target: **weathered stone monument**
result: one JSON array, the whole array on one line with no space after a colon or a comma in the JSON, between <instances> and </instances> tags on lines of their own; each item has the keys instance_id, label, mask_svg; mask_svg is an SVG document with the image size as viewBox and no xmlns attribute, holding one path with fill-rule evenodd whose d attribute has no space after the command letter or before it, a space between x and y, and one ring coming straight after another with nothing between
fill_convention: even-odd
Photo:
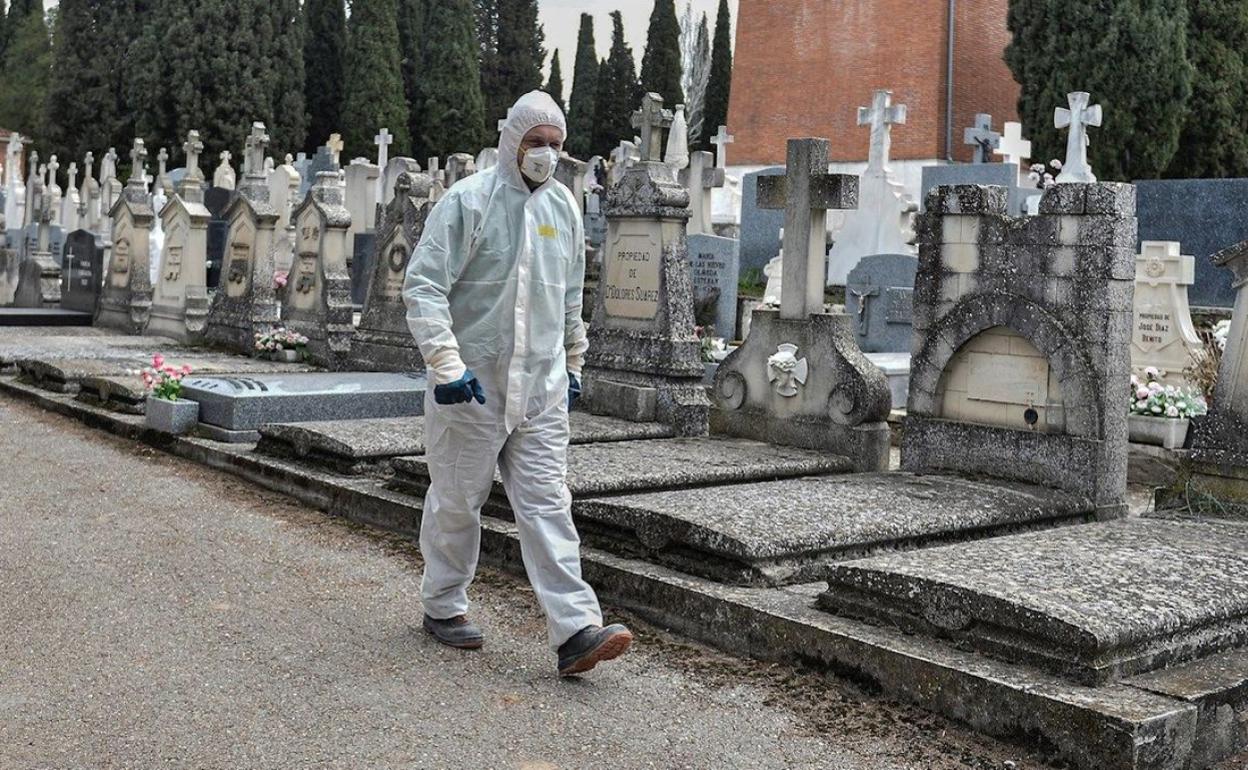
<instances>
[{"instance_id":1,"label":"weathered stone monument","mask_svg":"<svg viewBox=\"0 0 1248 770\"><path fill-rule=\"evenodd\" d=\"M641 157L608 192L605 212L610 224L599 287L596 297L584 381L584 406L596 414L606 414L636 421L657 422L673 425L681 436L706 434L709 406L701 383L704 371L694 330L693 303L685 225L690 215L688 192L677 182L671 168L659 160L664 131L672 125L672 112L663 109L661 96L647 93L632 122L641 134Z\"/></svg>"},{"instance_id":2,"label":"weathered stone monument","mask_svg":"<svg viewBox=\"0 0 1248 770\"><path fill-rule=\"evenodd\" d=\"M236 173L229 163L233 156L228 150L220 152L220 163L214 171L213 182L213 187L229 190L235 189L236 185Z\"/></svg>"},{"instance_id":3,"label":"weathered stone monument","mask_svg":"<svg viewBox=\"0 0 1248 770\"><path fill-rule=\"evenodd\" d=\"M293 164L292 156L287 153L284 163L276 167L268 177L270 193L270 203L279 214L279 218L275 226L275 241L274 252L275 272L288 272L293 262L296 234L292 216L301 183L301 175Z\"/></svg>"},{"instance_id":4,"label":"weathered stone monument","mask_svg":"<svg viewBox=\"0 0 1248 770\"><path fill-rule=\"evenodd\" d=\"M119 329L131 334L140 334L148 323L152 304L152 285L150 279L150 237L155 217L146 189L146 164L147 152L141 139L135 139L131 153L132 171L120 197L108 212L112 222L111 259L97 311L96 325Z\"/></svg>"},{"instance_id":5,"label":"weathered stone monument","mask_svg":"<svg viewBox=\"0 0 1248 770\"><path fill-rule=\"evenodd\" d=\"M871 107L858 108L858 125L870 127L871 136L868 164L861 178L857 211L846 215L845 225L838 231L828 262L827 285L844 286L850 270L865 256L886 253L911 254L915 252L913 222L918 206L905 192L903 184L894 179L890 166L891 130L894 124L905 125L908 110L905 105L892 105L892 91L877 90Z\"/></svg>"},{"instance_id":6,"label":"weathered stone monument","mask_svg":"<svg viewBox=\"0 0 1248 770\"><path fill-rule=\"evenodd\" d=\"M1100 105L1090 105L1090 94L1086 92L1073 92L1067 95L1069 108L1056 108L1054 123L1058 129L1068 128L1066 160L1056 181L1066 183L1093 183L1097 181L1087 158L1089 142L1087 127L1099 127L1102 122L1102 110Z\"/></svg>"},{"instance_id":7,"label":"weathered stone monument","mask_svg":"<svg viewBox=\"0 0 1248 770\"><path fill-rule=\"evenodd\" d=\"M417 346L408 328L402 290L410 257L423 232L425 221L432 206L429 196L432 188L432 179L420 173L418 164L412 160L410 171L398 174L392 197L381 218L382 227L377 236L377 253L359 325L351 342L349 367L367 371L419 371L425 367Z\"/></svg>"},{"instance_id":8,"label":"weathered stone monument","mask_svg":"<svg viewBox=\"0 0 1248 770\"><path fill-rule=\"evenodd\" d=\"M268 333L279 321L279 310L274 285L273 246L278 213L269 202L269 188L263 173L263 161L269 138L262 123L255 123L247 140L248 173L223 213L227 224L224 261L217 290L212 301L206 333L207 341L244 354L254 354L255 333Z\"/></svg>"},{"instance_id":9,"label":"weathered stone monument","mask_svg":"<svg viewBox=\"0 0 1248 770\"><path fill-rule=\"evenodd\" d=\"M196 342L201 339L206 327L209 308L207 285L207 232L210 214L203 202L203 174L199 166L199 157L203 150L198 131L191 130L183 146L186 157L186 172L170 199L159 213L165 233L150 319L146 333L168 337L183 342Z\"/></svg>"},{"instance_id":10,"label":"weathered stone monument","mask_svg":"<svg viewBox=\"0 0 1248 770\"><path fill-rule=\"evenodd\" d=\"M827 173L829 144L827 139L793 139L788 142L787 175L760 177L758 195L762 206L785 209L783 275L779 310L756 308L746 341L721 363L713 380L716 409L712 417L715 432L787 445L829 451L848 458L856 470L884 470L888 465L890 396L885 376L867 361L855 343L849 316L826 313L824 301L826 210L855 208L857 201L857 177Z\"/></svg>"},{"instance_id":11,"label":"weathered stone monument","mask_svg":"<svg viewBox=\"0 0 1248 770\"><path fill-rule=\"evenodd\" d=\"M61 272L58 258L54 257L53 249L58 247L51 243L52 221L52 201L45 191L42 179L37 176L28 189L27 208L34 219L29 227L34 230L34 239L27 239L24 256L18 267L18 279L13 299L15 306L30 308L43 308L57 306L60 301Z\"/></svg>"},{"instance_id":12,"label":"weathered stone monument","mask_svg":"<svg viewBox=\"0 0 1248 770\"><path fill-rule=\"evenodd\" d=\"M66 239L62 264L61 307L67 310L95 314L102 288L101 283L104 274L105 248L104 239L96 233L86 229L79 229L69 234Z\"/></svg>"},{"instance_id":13,"label":"weathered stone monument","mask_svg":"<svg viewBox=\"0 0 1248 770\"><path fill-rule=\"evenodd\" d=\"M336 369L350 351L353 331L353 312L346 252L352 218L344 203L344 190L339 176L332 172L321 172L308 195L293 214L297 233L295 262L292 266L282 307L282 321L285 328L308 337L307 350L314 363Z\"/></svg>"},{"instance_id":14,"label":"weathered stone monument","mask_svg":"<svg viewBox=\"0 0 1248 770\"><path fill-rule=\"evenodd\" d=\"M688 234L713 234L711 214L712 210L712 190L723 186L725 177L723 169L714 166L711 152L697 151L690 155L687 168L681 170L679 177L680 181L689 191L691 199L691 210L692 214L687 230Z\"/></svg>"},{"instance_id":15,"label":"weathered stone monument","mask_svg":"<svg viewBox=\"0 0 1248 770\"><path fill-rule=\"evenodd\" d=\"M1161 370L1163 383L1184 387L1189 384L1184 372L1193 362L1192 356L1204 347L1193 325L1186 290L1195 280L1195 257L1181 254L1181 244L1173 241L1144 241L1136 261L1133 329L1131 350L1133 372L1143 377L1144 368L1153 367Z\"/></svg>"}]
</instances>

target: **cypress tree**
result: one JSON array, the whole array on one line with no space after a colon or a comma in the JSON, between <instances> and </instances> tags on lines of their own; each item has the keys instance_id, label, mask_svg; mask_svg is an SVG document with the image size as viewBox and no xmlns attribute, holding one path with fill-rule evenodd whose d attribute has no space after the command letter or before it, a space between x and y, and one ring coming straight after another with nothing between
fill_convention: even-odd
<instances>
[{"instance_id":1,"label":"cypress tree","mask_svg":"<svg viewBox=\"0 0 1248 770\"><path fill-rule=\"evenodd\" d=\"M536 0L478 0L478 32L481 51L481 81L485 107L484 124L485 136L492 136L496 131L498 121L506 116L507 110L522 94L542 88L541 67L545 59L544 34L539 24Z\"/></svg>"},{"instance_id":2,"label":"cypress tree","mask_svg":"<svg viewBox=\"0 0 1248 770\"><path fill-rule=\"evenodd\" d=\"M500 60L499 45L501 4L500 0L473 0L475 14L480 87L484 102L484 136L489 136L496 128L497 121L505 112L508 105L502 93L504 89L504 76Z\"/></svg>"},{"instance_id":3,"label":"cypress tree","mask_svg":"<svg viewBox=\"0 0 1248 770\"><path fill-rule=\"evenodd\" d=\"M2 74L4 56L8 41L8 35L7 14L3 4L3 0L0 0L0 74Z\"/></svg>"},{"instance_id":4,"label":"cypress tree","mask_svg":"<svg viewBox=\"0 0 1248 770\"><path fill-rule=\"evenodd\" d=\"M561 69L559 51L555 50L552 56L550 74L544 90L551 95L562 111L566 112L566 108L563 97L564 90Z\"/></svg>"},{"instance_id":5,"label":"cypress tree","mask_svg":"<svg viewBox=\"0 0 1248 770\"><path fill-rule=\"evenodd\" d=\"M593 18L589 13L582 13L575 57L572 88L568 104L568 136L564 146L570 154L579 158L589 157L594 138L595 102L599 78L599 65L595 49Z\"/></svg>"},{"instance_id":6,"label":"cypress tree","mask_svg":"<svg viewBox=\"0 0 1248 770\"><path fill-rule=\"evenodd\" d=\"M665 105L670 108L685 101L681 85L681 74L680 31L673 0L655 0L654 8L650 17L646 49L643 57L641 71L641 83L644 91L657 93L663 97Z\"/></svg>"},{"instance_id":7,"label":"cypress tree","mask_svg":"<svg viewBox=\"0 0 1248 770\"><path fill-rule=\"evenodd\" d=\"M117 119L117 106L111 90L111 68L98 67L97 31L92 0L60 0L53 38L52 68L48 90L46 131L44 137L50 151L58 154L67 166L69 160L82 158L86 151L105 146L111 139L111 130Z\"/></svg>"},{"instance_id":8,"label":"cypress tree","mask_svg":"<svg viewBox=\"0 0 1248 770\"><path fill-rule=\"evenodd\" d=\"M5 55L3 71L3 86L0 90L0 125L34 138L40 143L44 134L44 106L49 83L52 60L50 35L40 6L30 9L21 9L16 1L10 9L8 20L11 36Z\"/></svg>"},{"instance_id":9,"label":"cypress tree","mask_svg":"<svg viewBox=\"0 0 1248 770\"><path fill-rule=\"evenodd\" d=\"M1189 178L1214 178L1243 175L1248 167L1248 59L1248 4L1240 0L1188 0L1189 15L1187 41L1189 58L1194 68L1193 88L1187 119L1181 133L1179 148L1167 172L1169 176Z\"/></svg>"},{"instance_id":10,"label":"cypress tree","mask_svg":"<svg viewBox=\"0 0 1248 770\"><path fill-rule=\"evenodd\" d=\"M715 26L709 78L707 84L703 110L703 124L704 128L699 144L704 149L712 149L711 138L717 133L720 126L727 124L732 75L731 25L730 12L727 0L720 0Z\"/></svg>"},{"instance_id":11,"label":"cypress tree","mask_svg":"<svg viewBox=\"0 0 1248 770\"><path fill-rule=\"evenodd\" d=\"M592 154L607 157L620 141L633 139L636 135L632 125L632 115L638 109L641 92L637 79L632 50L625 44L621 14L617 11L611 14L613 23L612 44L608 59L600 64L600 75L598 85L592 147Z\"/></svg>"},{"instance_id":12,"label":"cypress tree","mask_svg":"<svg viewBox=\"0 0 1248 770\"><path fill-rule=\"evenodd\" d=\"M345 6L343 0L306 0L304 7L306 35L304 49L305 83L305 102L309 117L305 147L310 153L325 142L332 133L340 133L342 129L342 110L346 44L347 40Z\"/></svg>"},{"instance_id":13,"label":"cypress tree","mask_svg":"<svg viewBox=\"0 0 1248 770\"><path fill-rule=\"evenodd\" d=\"M483 145L484 103L480 88L474 10L469 0L436 0L425 7L425 34L432 36L422 43L422 96L423 104L418 145L426 154L442 156L461 151L478 151Z\"/></svg>"},{"instance_id":14,"label":"cypress tree","mask_svg":"<svg viewBox=\"0 0 1248 770\"><path fill-rule=\"evenodd\" d=\"M408 128L409 141L407 146L400 145L395 151L409 153L416 157L426 157L418 146L422 108L421 38L423 33L426 0L399 0L397 23L405 97L409 111Z\"/></svg>"},{"instance_id":15,"label":"cypress tree","mask_svg":"<svg viewBox=\"0 0 1248 770\"><path fill-rule=\"evenodd\" d=\"M304 147L307 136L308 118L305 100L305 66L302 54L305 40L304 18L298 0L270 0L271 26L274 31L268 57L273 73L272 112L274 120L269 132L272 138L271 152L280 163L286 153L296 153Z\"/></svg>"},{"instance_id":16,"label":"cypress tree","mask_svg":"<svg viewBox=\"0 0 1248 770\"><path fill-rule=\"evenodd\" d=\"M383 127L389 128L399 146L408 146L408 110L405 97L398 37L396 0L354 0L350 22L350 41L347 62L347 80L351 85L343 105L343 114L349 117L343 131L345 157L373 157L375 153L374 135Z\"/></svg>"},{"instance_id":17,"label":"cypress tree","mask_svg":"<svg viewBox=\"0 0 1248 770\"><path fill-rule=\"evenodd\" d=\"M1021 88L1018 111L1033 140L1035 158L1064 158L1065 132L1053 128L1053 108L1067 105L1066 92L1087 90L1104 109L1104 125L1093 133L1089 156L1099 178L1125 181L1154 178L1167 168L1177 149L1191 91L1192 69L1187 59L1187 0L1104 0L1095 4L1067 2L1063 0L1012 0L1007 21L1013 37L1005 58Z\"/></svg>"}]
</instances>

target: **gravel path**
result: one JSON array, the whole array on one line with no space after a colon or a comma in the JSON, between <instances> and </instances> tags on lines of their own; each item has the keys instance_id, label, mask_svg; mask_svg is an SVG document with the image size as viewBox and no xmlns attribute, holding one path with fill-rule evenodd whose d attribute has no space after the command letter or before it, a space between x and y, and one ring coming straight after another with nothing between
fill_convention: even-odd
<instances>
[{"instance_id":1,"label":"gravel path","mask_svg":"<svg viewBox=\"0 0 1248 770\"><path fill-rule=\"evenodd\" d=\"M418 630L420 561L410 543L359 528L225 476L0 397L0 629L0 768L570 768L826 768L874 770L1042 767L1034 758L921 711L884 702L816 674L723 656L638 623L635 651L579 680L558 681L531 593L523 582L484 569L474 590L474 615L489 635L485 650L470 654L439 647Z\"/></svg>"}]
</instances>

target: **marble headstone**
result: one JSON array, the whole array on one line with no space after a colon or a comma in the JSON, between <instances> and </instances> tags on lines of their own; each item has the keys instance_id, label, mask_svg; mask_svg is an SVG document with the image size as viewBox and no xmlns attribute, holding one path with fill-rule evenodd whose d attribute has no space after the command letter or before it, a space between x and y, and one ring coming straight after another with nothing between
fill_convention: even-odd
<instances>
[{"instance_id":1,"label":"marble headstone","mask_svg":"<svg viewBox=\"0 0 1248 770\"><path fill-rule=\"evenodd\" d=\"M901 353L910 351L912 338L914 283L918 265L917 257L903 254L883 254L863 258L849 274L846 289L846 312L853 320L855 337L861 350L870 353Z\"/></svg>"},{"instance_id":2,"label":"marble headstone","mask_svg":"<svg viewBox=\"0 0 1248 770\"><path fill-rule=\"evenodd\" d=\"M1192 364L1192 355L1203 347L1192 321L1186 290L1195 279L1195 258L1181 253L1181 244L1173 241L1144 241L1136 260L1133 327L1131 354L1133 372L1142 375L1144 369L1151 366L1161 370L1163 383L1181 386L1189 385L1183 371Z\"/></svg>"},{"instance_id":3,"label":"marble headstone","mask_svg":"<svg viewBox=\"0 0 1248 770\"><path fill-rule=\"evenodd\" d=\"M738 287L737 240L700 233L687 235L696 322L700 325L713 327L715 336L736 340L736 322Z\"/></svg>"},{"instance_id":4,"label":"marble headstone","mask_svg":"<svg viewBox=\"0 0 1248 770\"><path fill-rule=\"evenodd\" d=\"M64 309L94 314L99 300L104 267L105 245L102 236L85 229L81 229L70 233L66 238L62 268L62 286L61 305Z\"/></svg>"}]
</instances>

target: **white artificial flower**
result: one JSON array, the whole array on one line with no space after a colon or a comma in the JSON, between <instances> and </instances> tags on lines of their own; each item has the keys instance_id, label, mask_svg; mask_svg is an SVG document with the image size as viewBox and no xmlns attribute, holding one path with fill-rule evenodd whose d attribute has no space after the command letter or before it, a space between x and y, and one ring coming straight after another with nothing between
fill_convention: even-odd
<instances>
[{"instance_id":1,"label":"white artificial flower","mask_svg":"<svg viewBox=\"0 0 1248 770\"><path fill-rule=\"evenodd\" d=\"M1058 159L1054 159L1050 161L1050 166L1060 171L1063 167L1062 161Z\"/></svg>"},{"instance_id":2,"label":"white artificial flower","mask_svg":"<svg viewBox=\"0 0 1248 770\"><path fill-rule=\"evenodd\" d=\"M1175 418L1179 416L1179 410L1174 406L1169 406L1166 410L1166 416L1171 418Z\"/></svg>"}]
</instances>

